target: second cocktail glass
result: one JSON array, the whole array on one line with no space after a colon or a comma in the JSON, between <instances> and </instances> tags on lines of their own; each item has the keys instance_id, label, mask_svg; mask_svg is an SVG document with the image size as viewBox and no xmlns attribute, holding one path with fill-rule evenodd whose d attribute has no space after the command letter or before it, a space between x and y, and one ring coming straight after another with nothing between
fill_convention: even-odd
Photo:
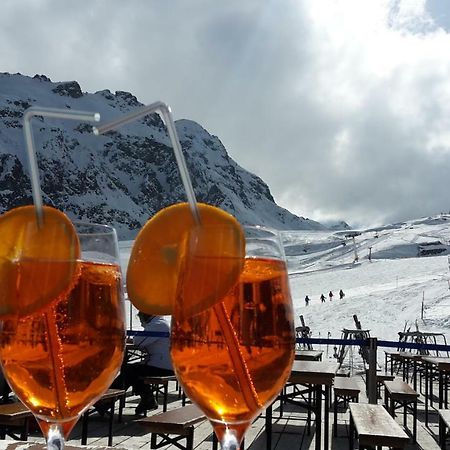
<instances>
[{"instance_id":1,"label":"second cocktail glass","mask_svg":"<svg viewBox=\"0 0 450 450\"><path fill-rule=\"evenodd\" d=\"M224 450L238 449L245 431L263 407L275 398L288 378L294 355L294 321L283 249L277 232L259 227L245 227L246 259L239 253L240 242L231 243L233 239L243 239L237 220L224 219L225 213L217 211L211 216L205 211L202 219L170 110L163 102L157 102L97 128L97 134L102 134L154 112L159 112L165 121L187 197L191 214L190 220L181 214L181 227L187 230L183 247L182 236L151 236L155 227L160 234L169 229L161 230L161 226L150 227L151 220L145 225L137 250L133 247L133 265L140 267L131 279L134 284L139 284L140 277L156 276L149 270L145 273L145 264L139 264L139 260L156 260L165 265L163 271L171 281L178 281L177 297L173 310L171 338L171 354L176 372L188 395L205 413L211 422ZM146 312L155 314L152 309L159 310L158 298L161 294L159 283L154 283L155 292L144 292L134 303L146 308ZM209 220L224 222L223 228L210 228ZM167 314L172 311L166 294L162 303ZM236 285L236 268L243 266L242 272ZM223 286L233 287L224 298ZM149 247L154 255L145 248L145 243L152 243ZM236 261L226 260L228 249L230 257ZM176 229L180 231L180 223L176 223Z\"/></svg>"},{"instance_id":2,"label":"second cocktail glass","mask_svg":"<svg viewBox=\"0 0 450 450\"><path fill-rule=\"evenodd\" d=\"M200 407L209 419L224 450L238 449L244 435L253 420L280 392L290 374L294 353L294 320L283 249L276 231L260 227L244 227L246 253L244 266L237 284L217 303L193 315L186 315L185 299L197 295L201 298L205 292L204 285L209 292L214 288L214 278L219 282L222 273L220 259L226 268L229 264L222 252L216 255L208 242L209 226L197 226L189 232L186 240L184 262L181 267L176 302L172 319L171 354L176 374L188 397ZM225 240L236 239L235 230L224 226L219 232L216 226L213 235Z\"/></svg>"}]
</instances>

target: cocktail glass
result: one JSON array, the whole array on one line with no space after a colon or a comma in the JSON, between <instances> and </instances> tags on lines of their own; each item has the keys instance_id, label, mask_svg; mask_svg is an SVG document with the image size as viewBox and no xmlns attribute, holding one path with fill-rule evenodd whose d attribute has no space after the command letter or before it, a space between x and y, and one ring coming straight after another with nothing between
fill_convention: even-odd
<instances>
[{"instance_id":1,"label":"cocktail glass","mask_svg":"<svg viewBox=\"0 0 450 450\"><path fill-rule=\"evenodd\" d=\"M0 356L3 370L9 384L19 399L33 412L47 440L49 448L62 448L61 444L67 437L83 411L95 402L111 384L121 366L125 339L121 273L118 261L117 240L115 230L109 226L75 222L82 252L81 259L74 262L77 268L70 291L53 301L44 309L32 314L3 321L0 336ZM31 265L48 264L48 261L33 260L18 263ZM60 262L54 261L55 267Z\"/></svg>"},{"instance_id":2,"label":"cocktail glass","mask_svg":"<svg viewBox=\"0 0 450 450\"><path fill-rule=\"evenodd\" d=\"M186 314L185 299L196 295L200 297L204 295L203 285L207 284L209 292L214 275L211 271L211 266L216 267L216 280L220 278L222 258L225 267L229 264L217 245L217 255L204 242L208 241L209 226L199 226L190 231L186 240L184 261L181 268L171 331L171 354L176 374L187 396L201 408L210 421L224 450L238 449L246 430L263 408L273 401L284 385L290 373L294 355L295 342L293 313L283 249L277 232L263 227L244 226L246 253L244 266L237 283L226 295L213 305L196 314ZM226 240L235 239L235 231L223 226L221 231L214 230L214 235Z\"/></svg>"},{"instance_id":3,"label":"cocktail glass","mask_svg":"<svg viewBox=\"0 0 450 450\"><path fill-rule=\"evenodd\" d=\"M172 358L176 372L188 395L205 413L211 422L224 450L237 450L248 426L265 405L272 401L282 388L291 370L295 346L294 321L283 248L277 232L260 227L245 227L246 259L239 280L225 297L211 300L227 283L222 280L224 276L232 278L230 268L238 267L240 263L227 261L224 249L239 247L239 241L232 245L223 245L219 243L243 238L237 234L235 225L224 226L218 229L202 223L191 181L169 107L161 102L157 102L97 128L94 132L102 134L154 112L160 112L166 124L187 196L194 225L187 233L184 248L181 252L177 242L165 251L171 255L177 249L180 264L172 267L180 268L178 290L171 331ZM217 242L217 247L211 246L212 236Z\"/></svg>"},{"instance_id":4,"label":"cocktail glass","mask_svg":"<svg viewBox=\"0 0 450 450\"><path fill-rule=\"evenodd\" d=\"M70 263L74 268L69 287L56 298L48 299L42 307L23 316L19 313L2 321L0 336L0 355L3 371L9 384L17 396L34 414L46 438L48 448L61 450L67 437L83 411L95 402L110 385L120 369L124 351L125 335L122 284L117 237L114 228L104 225L76 222L74 224L81 252L72 261L40 258L24 259L19 256L14 263L19 282L20 272L26 268L26 273L49 273L48 267L54 266L56 272L61 265ZM26 117L24 127L28 132L27 141L33 184L37 224L32 224L31 229L44 225L46 218L42 205L42 200L32 138L28 121L35 115L82 120L95 120L97 115L83 112L34 108ZM25 241L33 235L26 229L16 231L23 234L24 247L32 244ZM38 282L35 289L40 290ZM52 245L51 241L44 245Z\"/></svg>"}]
</instances>

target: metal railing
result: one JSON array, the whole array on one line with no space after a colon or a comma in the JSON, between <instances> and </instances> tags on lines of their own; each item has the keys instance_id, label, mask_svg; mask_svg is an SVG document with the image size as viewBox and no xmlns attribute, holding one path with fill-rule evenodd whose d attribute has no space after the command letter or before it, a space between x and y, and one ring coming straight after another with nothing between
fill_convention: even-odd
<instances>
[{"instance_id":1,"label":"metal railing","mask_svg":"<svg viewBox=\"0 0 450 450\"><path fill-rule=\"evenodd\" d=\"M375 337L371 337L367 339L350 339L318 338L296 338L296 344L338 345L367 347L368 353L367 387L369 403L377 404L377 352L379 347L402 349L413 349L419 352L433 351L450 353L450 345L418 343L399 341L391 341L379 340ZM165 337L169 338L170 333L166 332L151 332L139 330L127 330L127 336L142 336Z\"/></svg>"}]
</instances>

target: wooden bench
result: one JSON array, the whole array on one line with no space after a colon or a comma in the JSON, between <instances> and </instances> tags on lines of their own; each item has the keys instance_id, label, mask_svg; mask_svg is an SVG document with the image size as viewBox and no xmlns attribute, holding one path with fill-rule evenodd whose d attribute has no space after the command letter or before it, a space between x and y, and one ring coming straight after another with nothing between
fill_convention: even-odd
<instances>
[{"instance_id":1,"label":"wooden bench","mask_svg":"<svg viewBox=\"0 0 450 450\"><path fill-rule=\"evenodd\" d=\"M393 418L395 415L395 410L400 407L403 407L403 425L406 431L408 430L407 423L407 414L408 406L412 404L413 424L413 430L412 434L413 442L416 442L417 432L417 406L419 394L410 386L402 380L398 379L384 382L385 390L385 406Z\"/></svg>"},{"instance_id":2,"label":"wooden bench","mask_svg":"<svg viewBox=\"0 0 450 450\"><path fill-rule=\"evenodd\" d=\"M438 409L439 419L439 445L441 449L446 450L446 441L450 436L449 432L450 428L450 410L444 409Z\"/></svg>"},{"instance_id":3,"label":"wooden bench","mask_svg":"<svg viewBox=\"0 0 450 450\"><path fill-rule=\"evenodd\" d=\"M355 432L358 439L360 449L366 447L388 446L397 449L404 449L408 443L409 437L386 410L382 405L355 403L349 404L350 414L350 422L349 445L350 450L354 449L353 440Z\"/></svg>"},{"instance_id":4,"label":"wooden bench","mask_svg":"<svg viewBox=\"0 0 450 450\"><path fill-rule=\"evenodd\" d=\"M86 446L87 440L89 416L96 411L100 412L101 411L108 414L109 418L108 433L108 446L112 446L113 438L113 425L115 406L116 401L120 399L118 419L120 423L122 416L122 410L123 406L122 399L124 399L126 394L125 390L119 389L108 389L92 407L85 411L82 418L81 444Z\"/></svg>"},{"instance_id":5,"label":"wooden bench","mask_svg":"<svg viewBox=\"0 0 450 450\"><path fill-rule=\"evenodd\" d=\"M377 390L377 394L378 398L382 398L381 393L381 389L384 385L385 380L386 381L392 381L395 379L395 375L389 373L381 372L377 372L376 376Z\"/></svg>"},{"instance_id":6,"label":"wooden bench","mask_svg":"<svg viewBox=\"0 0 450 450\"><path fill-rule=\"evenodd\" d=\"M163 393L163 412L167 412L168 394L168 385L171 380L177 382L177 379L175 375L170 375L168 376L147 376L142 378L144 383L152 386L156 394L156 401L159 393Z\"/></svg>"},{"instance_id":7,"label":"wooden bench","mask_svg":"<svg viewBox=\"0 0 450 450\"><path fill-rule=\"evenodd\" d=\"M381 393L381 389L384 385L385 380L386 381L391 381L395 379L395 375L385 372L377 372L376 375L376 384L377 394L378 398L382 398ZM368 397L368 391L368 370L366 370L366 393Z\"/></svg>"},{"instance_id":8,"label":"wooden bench","mask_svg":"<svg viewBox=\"0 0 450 450\"><path fill-rule=\"evenodd\" d=\"M191 404L168 411L153 415L149 417L143 418L136 421L146 427L152 433L151 438L150 448L155 449L162 447L168 444L174 445L182 449L193 450L194 426L195 425L207 419L204 413L195 405ZM186 438L186 445L182 446L179 441ZM158 437L162 438L158 443ZM169 435L177 435L174 437Z\"/></svg>"},{"instance_id":9,"label":"wooden bench","mask_svg":"<svg viewBox=\"0 0 450 450\"><path fill-rule=\"evenodd\" d=\"M339 368L336 373L336 377L350 377L350 371L349 369Z\"/></svg>"},{"instance_id":10,"label":"wooden bench","mask_svg":"<svg viewBox=\"0 0 450 450\"><path fill-rule=\"evenodd\" d=\"M28 431L29 419L33 418L32 412L24 405L20 402L13 402L15 403L0 404L0 439L5 439L6 434L16 440L21 440L26 441L28 437ZM13 430L18 428L20 431L20 435L16 435Z\"/></svg>"},{"instance_id":11,"label":"wooden bench","mask_svg":"<svg viewBox=\"0 0 450 450\"><path fill-rule=\"evenodd\" d=\"M341 402L346 409L350 401L357 402L359 401L360 388L354 378L340 377L335 378L333 387L334 393L334 412L333 435L337 438L337 424L338 404Z\"/></svg>"}]
</instances>

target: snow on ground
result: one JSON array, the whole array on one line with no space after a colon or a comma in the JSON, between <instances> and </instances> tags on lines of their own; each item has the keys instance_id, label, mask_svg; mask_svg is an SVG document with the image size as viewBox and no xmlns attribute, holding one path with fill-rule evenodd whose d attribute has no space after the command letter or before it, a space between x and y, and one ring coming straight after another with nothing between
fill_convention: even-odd
<instances>
[{"instance_id":1,"label":"snow on ground","mask_svg":"<svg viewBox=\"0 0 450 450\"><path fill-rule=\"evenodd\" d=\"M398 340L398 332L406 329L440 333L450 340L450 313L449 266L450 216L442 215L359 232L355 239L355 246L350 231L330 232L298 231L282 232L288 264L292 298L296 314L296 325L300 324L299 316L303 314L306 325L310 327L313 337L327 337L340 338L342 328L355 329L353 314L357 315L363 329L370 329L370 335L383 340ZM125 274L132 242L120 242L121 263ZM141 328L135 317L136 312L127 301L128 327L132 322L133 328ZM418 256L420 249L442 251L438 256ZM343 300L339 300L338 291L342 288L346 295ZM305 307L304 299L307 294L311 300L309 306ZM334 295L332 303L328 299L328 293L331 289ZM326 302L322 304L319 299L322 292L326 297ZM422 320L422 302L424 311Z\"/></svg>"},{"instance_id":2,"label":"snow on ground","mask_svg":"<svg viewBox=\"0 0 450 450\"><path fill-rule=\"evenodd\" d=\"M349 232L282 232L288 262L291 290L298 326L300 322L299 316L303 315L306 325L310 327L313 337L327 337L340 338L342 328L355 329L353 314L357 315L363 329L370 329L370 335L385 340L398 340L398 332L410 329L444 334L446 340L450 338L450 314L449 265L450 216L440 216L385 227L375 230L358 232L354 242ZM438 256L418 256L420 249L442 251ZM343 300L339 300L338 292L342 288L346 295ZM311 300L309 306L305 306L304 298L307 294ZM335 294L331 303L327 297L330 290ZM323 293L326 297L326 303L321 303L319 297ZM422 321L422 302L424 309ZM439 343L445 343L441 337Z\"/></svg>"}]
</instances>

